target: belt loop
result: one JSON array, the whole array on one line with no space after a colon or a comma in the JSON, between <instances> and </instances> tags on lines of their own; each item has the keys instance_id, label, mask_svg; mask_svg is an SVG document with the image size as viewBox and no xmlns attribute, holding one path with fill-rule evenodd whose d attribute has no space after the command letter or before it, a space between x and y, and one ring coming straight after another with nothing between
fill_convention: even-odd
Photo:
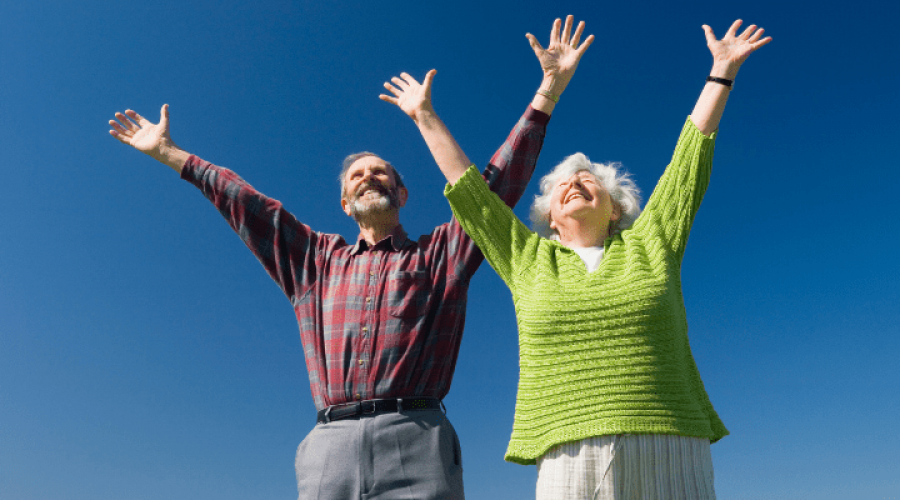
<instances>
[{"instance_id":1,"label":"belt loop","mask_svg":"<svg viewBox=\"0 0 900 500\"><path fill-rule=\"evenodd\" d=\"M403 412L403 398L397 398L397 412L398 414L402 414Z\"/></svg>"},{"instance_id":2,"label":"belt loop","mask_svg":"<svg viewBox=\"0 0 900 500\"><path fill-rule=\"evenodd\" d=\"M330 423L331 419L330 418L330 413L333 407L334 406L328 406L325 411L324 416L325 423Z\"/></svg>"},{"instance_id":3,"label":"belt loop","mask_svg":"<svg viewBox=\"0 0 900 500\"><path fill-rule=\"evenodd\" d=\"M439 400L440 406L442 410L444 415L446 416L447 412L446 406L444 404L442 400Z\"/></svg>"}]
</instances>

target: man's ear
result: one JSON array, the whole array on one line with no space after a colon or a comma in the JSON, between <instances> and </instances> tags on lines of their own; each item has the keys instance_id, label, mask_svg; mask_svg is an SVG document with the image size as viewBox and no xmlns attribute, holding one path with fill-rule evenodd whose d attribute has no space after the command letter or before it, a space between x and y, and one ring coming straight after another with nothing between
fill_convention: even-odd
<instances>
[{"instance_id":1,"label":"man's ear","mask_svg":"<svg viewBox=\"0 0 900 500\"><path fill-rule=\"evenodd\" d=\"M342 197L341 200L341 207L345 214L352 217L352 215L350 209L350 203L346 198Z\"/></svg>"},{"instance_id":2,"label":"man's ear","mask_svg":"<svg viewBox=\"0 0 900 500\"><path fill-rule=\"evenodd\" d=\"M403 187L401 187L398 191L398 201L399 207L404 207L408 199L408 192L407 188Z\"/></svg>"}]
</instances>

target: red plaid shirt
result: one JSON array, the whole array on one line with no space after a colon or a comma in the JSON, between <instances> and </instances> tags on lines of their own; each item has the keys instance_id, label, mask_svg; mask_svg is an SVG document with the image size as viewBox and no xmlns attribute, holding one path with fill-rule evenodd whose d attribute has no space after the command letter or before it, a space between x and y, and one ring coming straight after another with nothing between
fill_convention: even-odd
<instances>
[{"instance_id":1,"label":"red plaid shirt","mask_svg":"<svg viewBox=\"0 0 900 500\"><path fill-rule=\"evenodd\" d=\"M181 176L199 188L215 205L291 301L298 321L313 397L317 409L358 400L420 396L443 399L449 391L463 332L468 283L484 257L454 219L413 242L399 225L392 234L371 247L361 238L351 246L341 236L316 232L287 212L279 201L264 196L231 171L191 156L183 168ZM529 107L483 173L492 190L512 207L521 197L533 172L542 145L549 116Z\"/></svg>"}]
</instances>

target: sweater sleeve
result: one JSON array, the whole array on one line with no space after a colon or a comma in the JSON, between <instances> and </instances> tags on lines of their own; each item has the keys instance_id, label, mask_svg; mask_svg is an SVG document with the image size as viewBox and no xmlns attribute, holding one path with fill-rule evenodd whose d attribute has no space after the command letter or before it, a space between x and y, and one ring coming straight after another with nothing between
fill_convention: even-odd
<instances>
[{"instance_id":1,"label":"sweater sleeve","mask_svg":"<svg viewBox=\"0 0 900 500\"><path fill-rule=\"evenodd\" d=\"M653 224L669 250L676 254L680 261L687 243L689 232L708 185L711 172L716 132L707 137L694 125L689 116L679 138L671 161L654 190L636 226L647 224Z\"/></svg>"},{"instance_id":2,"label":"sweater sleeve","mask_svg":"<svg viewBox=\"0 0 900 500\"><path fill-rule=\"evenodd\" d=\"M508 206L514 206L525 191L533 173L542 146L550 116L529 106L490 161L483 173L483 180ZM455 275L468 277L473 275L482 261L482 255L454 218L446 233L450 240L447 257Z\"/></svg>"},{"instance_id":3,"label":"sweater sleeve","mask_svg":"<svg viewBox=\"0 0 900 500\"><path fill-rule=\"evenodd\" d=\"M455 184L446 186L445 193L455 217L468 235L482 251L487 261L510 288L514 288L514 279L526 262L534 259L540 238L526 227L515 215L512 210L496 194L492 192L473 165Z\"/></svg>"}]
</instances>

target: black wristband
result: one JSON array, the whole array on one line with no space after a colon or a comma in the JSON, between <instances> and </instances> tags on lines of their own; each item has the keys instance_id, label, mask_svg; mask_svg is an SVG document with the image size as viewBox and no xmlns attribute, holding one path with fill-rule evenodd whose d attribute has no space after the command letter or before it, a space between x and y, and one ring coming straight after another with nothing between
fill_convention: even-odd
<instances>
[{"instance_id":1,"label":"black wristband","mask_svg":"<svg viewBox=\"0 0 900 500\"><path fill-rule=\"evenodd\" d=\"M720 84L732 89L734 81L732 80L710 76L708 76L706 80L708 82L712 82Z\"/></svg>"}]
</instances>

